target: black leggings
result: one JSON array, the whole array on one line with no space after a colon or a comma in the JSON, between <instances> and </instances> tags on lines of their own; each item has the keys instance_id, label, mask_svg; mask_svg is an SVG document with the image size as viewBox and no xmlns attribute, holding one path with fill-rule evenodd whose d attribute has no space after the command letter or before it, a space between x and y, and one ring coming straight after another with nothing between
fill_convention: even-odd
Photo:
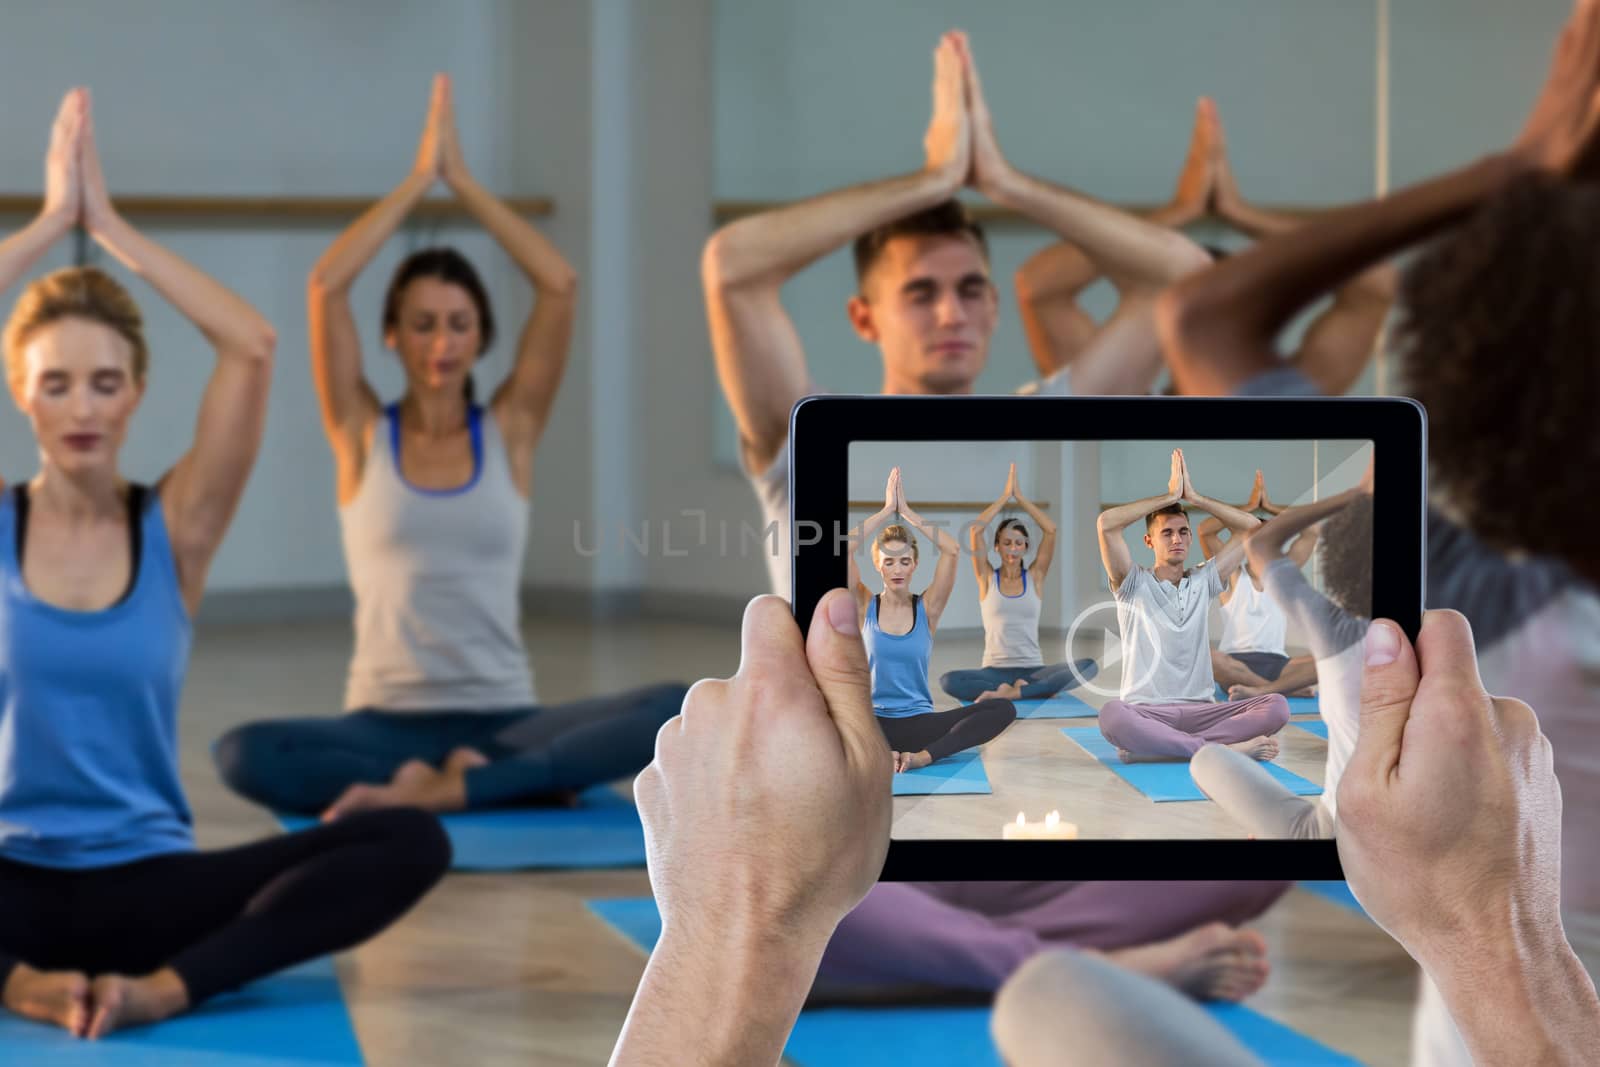
<instances>
[{"instance_id":1,"label":"black leggings","mask_svg":"<svg viewBox=\"0 0 1600 1067\"><path fill-rule=\"evenodd\" d=\"M451 846L436 817L416 809L393 809L353 814L326 825L224 850L173 853L109 867L75 870L47 868L0 859L0 988L19 962L40 970L141 976L170 966L184 981L191 1005L293 965L356 945L380 932L411 908L444 875L451 858Z\"/></svg>"},{"instance_id":2,"label":"black leggings","mask_svg":"<svg viewBox=\"0 0 1600 1067\"><path fill-rule=\"evenodd\" d=\"M878 721L892 750L899 752L927 751L934 761L993 740L1016 719L1016 709L1011 700L993 698L952 710L899 717L878 716Z\"/></svg>"},{"instance_id":3,"label":"black leggings","mask_svg":"<svg viewBox=\"0 0 1600 1067\"><path fill-rule=\"evenodd\" d=\"M465 771L468 810L546 803L557 793L580 790L637 773L652 760L659 728L679 712L687 689L673 683L644 687L601 698L519 709L410 712L365 709L338 716L254 722L234 729L219 740L212 750L223 781L240 795L278 811L312 814L322 812L354 783L386 784L404 762L418 760L437 766L457 747L471 747L491 761Z\"/></svg>"}]
</instances>

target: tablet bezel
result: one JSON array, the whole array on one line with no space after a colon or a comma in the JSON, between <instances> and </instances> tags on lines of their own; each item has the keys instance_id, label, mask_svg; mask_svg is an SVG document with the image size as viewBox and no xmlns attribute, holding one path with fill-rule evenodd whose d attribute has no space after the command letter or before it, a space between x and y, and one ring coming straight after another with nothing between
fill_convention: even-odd
<instances>
[{"instance_id":1,"label":"tablet bezel","mask_svg":"<svg viewBox=\"0 0 1600 1067\"><path fill-rule=\"evenodd\" d=\"M823 594L846 583L846 559L833 553L831 537L799 535L848 527L849 446L855 441L1051 441L1172 440L1176 445L1196 441L1371 440L1375 453L1373 616L1393 619L1415 641L1425 599L1426 431L1422 406L1406 398L947 397L833 396L808 396L795 405L790 422L791 602L803 632ZM1080 840L1060 843L961 839L891 840L882 880L1011 880L1342 879L1335 842L1231 839Z\"/></svg>"}]
</instances>

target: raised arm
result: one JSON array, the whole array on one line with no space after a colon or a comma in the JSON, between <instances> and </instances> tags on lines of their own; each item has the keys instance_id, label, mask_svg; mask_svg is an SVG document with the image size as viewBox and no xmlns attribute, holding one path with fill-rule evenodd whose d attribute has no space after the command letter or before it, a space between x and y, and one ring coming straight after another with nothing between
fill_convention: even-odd
<instances>
[{"instance_id":1,"label":"raised arm","mask_svg":"<svg viewBox=\"0 0 1600 1067\"><path fill-rule=\"evenodd\" d=\"M1118 289L1120 304L1108 324L1139 310L1136 305L1156 292L1126 276L1107 275L1104 267L1077 245L1062 240L1039 251L1023 263L1014 280L1023 324L1035 365L1044 378L1072 365L1103 329L1078 303L1082 291L1104 275ZM1171 202L1143 215L1148 222L1169 228L1181 228L1205 215L1213 181L1212 130L1205 110L1199 107L1188 152ZM1159 370L1159 350L1152 344L1151 371ZM1084 383L1074 378L1080 391Z\"/></svg>"},{"instance_id":2,"label":"raised arm","mask_svg":"<svg viewBox=\"0 0 1600 1067\"><path fill-rule=\"evenodd\" d=\"M1224 524L1217 518L1213 516L1202 521L1197 530L1203 554L1206 559L1212 559L1220 552L1225 545L1223 539L1218 536L1224 528Z\"/></svg>"},{"instance_id":3,"label":"raised arm","mask_svg":"<svg viewBox=\"0 0 1600 1067\"><path fill-rule=\"evenodd\" d=\"M871 596L870 590L863 581L857 560L857 555L873 536L895 513L899 497L900 468L896 467L890 471L886 485L885 506L850 533L848 564L848 587L855 599L858 612L864 622L865 611Z\"/></svg>"},{"instance_id":4,"label":"raised arm","mask_svg":"<svg viewBox=\"0 0 1600 1067\"><path fill-rule=\"evenodd\" d=\"M1398 289L1399 271L1390 263L1379 263L1350 279L1334 291L1332 303L1310 324L1290 361L1328 395L1342 395L1359 379L1371 357ZM1216 179L1214 204L1219 218L1256 239L1294 231L1305 225L1310 217L1266 210L1251 203L1242 196L1228 158L1223 128L1211 104L1216 135L1213 146Z\"/></svg>"},{"instance_id":5,"label":"raised arm","mask_svg":"<svg viewBox=\"0 0 1600 1067\"><path fill-rule=\"evenodd\" d=\"M968 528L968 537L973 569L978 586L980 601L987 593L990 581L990 567L987 537L989 525L1015 494L1016 488L1015 463L1011 463L1006 484L1001 496L981 512Z\"/></svg>"},{"instance_id":6,"label":"raised arm","mask_svg":"<svg viewBox=\"0 0 1600 1067\"><path fill-rule=\"evenodd\" d=\"M948 531L925 520L906 503L903 483L897 481L896 488L899 512L908 524L937 545L940 553L934 577L922 596L930 631L935 631L953 590L959 561L959 543Z\"/></svg>"},{"instance_id":7,"label":"raised arm","mask_svg":"<svg viewBox=\"0 0 1600 1067\"><path fill-rule=\"evenodd\" d=\"M1036 582L1041 583L1046 579L1051 567L1056 546L1057 526L1043 511L1019 491L1014 491L1014 495L1019 505L1040 529L1039 547L1032 565L1032 569Z\"/></svg>"},{"instance_id":8,"label":"raised arm","mask_svg":"<svg viewBox=\"0 0 1600 1067\"><path fill-rule=\"evenodd\" d=\"M1133 561L1123 536L1123 529L1161 508L1181 500L1184 487L1184 470L1181 450L1173 450L1168 493L1113 507L1101 512L1097 519L1097 531L1103 564L1114 592L1133 569Z\"/></svg>"},{"instance_id":9,"label":"raised arm","mask_svg":"<svg viewBox=\"0 0 1600 1067\"><path fill-rule=\"evenodd\" d=\"M8 288L26 274L52 246L78 223L82 211L80 146L87 102L87 91L75 88L64 96L53 124L45 164L45 195L41 212L25 226L0 242L0 289Z\"/></svg>"},{"instance_id":10,"label":"raised arm","mask_svg":"<svg viewBox=\"0 0 1600 1067\"><path fill-rule=\"evenodd\" d=\"M1289 508L1252 531L1244 541L1249 560L1258 575L1273 561L1286 555L1293 559L1300 554L1301 543L1311 538L1310 544L1296 561L1296 566L1304 566L1315 544L1315 526L1340 511L1369 489L1359 486L1343 492L1305 505ZM1286 546L1298 537L1292 550L1286 551Z\"/></svg>"},{"instance_id":11,"label":"raised arm","mask_svg":"<svg viewBox=\"0 0 1600 1067\"><path fill-rule=\"evenodd\" d=\"M184 595L191 613L198 607L206 572L236 509L256 457L264 429L276 336L272 325L246 301L175 254L146 238L118 215L109 199L95 142L93 115L85 94L81 143L82 207L85 227L94 239L129 270L143 278L197 328L216 352L216 364L203 394L192 445L159 482L159 492Z\"/></svg>"},{"instance_id":12,"label":"raised arm","mask_svg":"<svg viewBox=\"0 0 1600 1067\"><path fill-rule=\"evenodd\" d=\"M1386 197L1326 213L1296 231L1267 239L1246 252L1177 284L1160 297L1158 319L1166 356L1180 390L1190 395L1226 395L1278 363L1272 343L1280 331L1307 304L1404 248L1454 225L1519 176L1538 171L1566 177L1593 172L1600 146L1594 102L1600 87L1600 8L1583 0L1562 34L1550 75L1521 133L1510 148Z\"/></svg>"},{"instance_id":13,"label":"raised arm","mask_svg":"<svg viewBox=\"0 0 1600 1067\"><path fill-rule=\"evenodd\" d=\"M349 302L350 289L359 275L439 177L446 101L444 86L436 78L427 119L412 173L344 230L313 267L308 280L308 316L312 372L319 398L324 428L337 462L337 496L341 503L353 498L364 466L367 428L380 412L379 400L363 374L359 335Z\"/></svg>"},{"instance_id":14,"label":"raised arm","mask_svg":"<svg viewBox=\"0 0 1600 1067\"><path fill-rule=\"evenodd\" d=\"M470 214L483 225L531 283L535 292L534 307L522 330L511 369L495 393L490 406L504 434L517 478L526 493L531 477L532 455L541 437L568 361L577 300L577 274L556 248L529 223L475 180L464 161L454 118L451 81L445 74L435 75L435 97L442 97L442 105L436 108L437 136L439 143L439 174Z\"/></svg>"},{"instance_id":15,"label":"raised arm","mask_svg":"<svg viewBox=\"0 0 1600 1067\"><path fill-rule=\"evenodd\" d=\"M954 194L970 168L970 135L957 48L947 33L936 50L932 117L925 139L925 167L907 175L855 186L732 222L712 235L702 255L702 272L712 344L719 380L740 431L744 464L756 472L769 466L786 440L790 410L811 386L800 338L779 297L782 284L806 266L875 227L942 202Z\"/></svg>"}]
</instances>

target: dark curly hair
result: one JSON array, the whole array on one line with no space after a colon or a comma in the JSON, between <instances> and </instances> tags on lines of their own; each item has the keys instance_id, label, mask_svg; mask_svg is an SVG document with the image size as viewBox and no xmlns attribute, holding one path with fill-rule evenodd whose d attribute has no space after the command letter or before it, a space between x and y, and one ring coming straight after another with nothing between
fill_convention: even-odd
<instances>
[{"instance_id":1,"label":"dark curly hair","mask_svg":"<svg viewBox=\"0 0 1600 1067\"><path fill-rule=\"evenodd\" d=\"M1372 561L1374 552L1373 497L1364 493L1356 496L1351 502L1323 522L1317 547L1323 592L1351 615L1369 619L1372 615Z\"/></svg>"},{"instance_id":2,"label":"dark curly hair","mask_svg":"<svg viewBox=\"0 0 1600 1067\"><path fill-rule=\"evenodd\" d=\"M1600 460L1600 430L1595 424L1600 390L1600 186L1535 177L1518 180L1418 258L1406 273L1402 288L1404 315L1398 334L1402 388L1428 409L1432 480L1479 538L1502 549L1528 551L1575 562L1592 546L1592 530L1571 521L1575 508L1591 510Z\"/></svg>"}]
</instances>

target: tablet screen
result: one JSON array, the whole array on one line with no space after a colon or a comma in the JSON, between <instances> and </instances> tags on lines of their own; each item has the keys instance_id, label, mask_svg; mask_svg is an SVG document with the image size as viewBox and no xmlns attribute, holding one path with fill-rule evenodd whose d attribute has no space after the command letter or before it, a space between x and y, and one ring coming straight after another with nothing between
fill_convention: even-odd
<instances>
[{"instance_id":1,"label":"tablet screen","mask_svg":"<svg viewBox=\"0 0 1600 1067\"><path fill-rule=\"evenodd\" d=\"M1373 497L1359 489L1374 453L1370 439L1288 439L851 441L848 450L848 528L873 680L874 710L898 761L892 836L897 840L1243 839L1327 837L1335 804L1323 786L1335 779L1354 746L1360 682L1360 641L1372 612ZM1343 499L1327 517L1251 559L1245 536L1279 512Z\"/></svg>"}]
</instances>

